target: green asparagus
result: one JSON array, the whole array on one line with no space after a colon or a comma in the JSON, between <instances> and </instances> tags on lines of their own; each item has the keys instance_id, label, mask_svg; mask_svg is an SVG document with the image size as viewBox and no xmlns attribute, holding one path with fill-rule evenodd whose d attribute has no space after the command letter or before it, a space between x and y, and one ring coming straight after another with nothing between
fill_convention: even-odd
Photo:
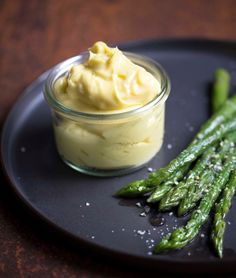
<instances>
[{"instance_id":1,"label":"green asparagus","mask_svg":"<svg viewBox=\"0 0 236 278\"><path fill-rule=\"evenodd\" d=\"M214 76L214 80L212 94L212 109L213 113L217 111L225 102L228 97L230 84L230 76L229 72L224 69L219 69L215 71Z\"/></svg>"},{"instance_id":2,"label":"green asparagus","mask_svg":"<svg viewBox=\"0 0 236 278\"><path fill-rule=\"evenodd\" d=\"M181 173L181 175L185 175L185 169L180 169L183 167L183 163L178 163L184 158L185 162L189 160L194 160L197 156L192 156L192 152L203 145L200 154L205 150L204 146L207 140L203 142L201 141L217 128L219 129L219 125L230 119L236 111L236 95L227 100L222 108L217 111L202 127L195 137L195 138L185 151L184 151L166 167L160 169L153 173L145 180L141 180L133 182L125 186L118 191L114 196L122 197L126 197L139 196L151 191L157 186L161 184L164 181L168 180L175 172Z\"/></svg>"},{"instance_id":3,"label":"green asparagus","mask_svg":"<svg viewBox=\"0 0 236 278\"><path fill-rule=\"evenodd\" d=\"M168 210L173 207L178 205L180 201L185 195L186 194L188 189L192 184L199 183L199 177L203 172L209 163L210 160L215 151L215 147L211 147L206 150L206 151L197 162L191 171L190 171L186 181L184 181L180 182L177 186L173 188L162 198L160 203L159 206L159 210L163 211ZM150 198L149 199L153 200L153 198L151 199L151 198L154 193L150 196Z\"/></svg>"},{"instance_id":4,"label":"green asparagus","mask_svg":"<svg viewBox=\"0 0 236 278\"><path fill-rule=\"evenodd\" d=\"M141 180L135 181L122 188L114 194L114 196L119 197L129 197L129 198L142 196L147 193L152 192L156 187L155 181L156 177L156 173L155 172L150 174L148 179L146 180ZM163 187L163 191L168 191L168 187L170 189L176 182L182 179L188 170L190 166L190 162L182 168L176 172L165 182L161 186Z\"/></svg>"},{"instance_id":5,"label":"green asparagus","mask_svg":"<svg viewBox=\"0 0 236 278\"><path fill-rule=\"evenodd\" d=\"M160 185L156 187L150 196L147 200L147 202L151 203L159 201L166 193L170 191L173 187L174 186L179 183L179 181L183 179L183 175L178 177L177 178L175 174L174 177L168 180ZM180 168L185 170L185 173L187 173L190 164L187 164L184 168ZM183 171L180 172L183 173Z\"/></svg>"},{"instance_id":6,"label":"green asparagus","mask_svg":"<svg viewBox=\"0 0 236 278\"><path fill-rule=\"evenodd\" d=\"M155 182L157 185L159 184L170 177L174 172L178 170L182 167L187 163L192 162L200 156L207 148L220 140L224 137L226 133L234 131L236 128L236 118L232 117L234 118L230 119L226 122L218 127L209 135L202 139L192 144L180 153L180 155L169 163L165 168L161 168L157 171L154 173L156 173L156 177Z\"/></svg>"},{"instance_id":7,"label":"green asparagus","mask_svg":"<svg viewBox=\"0 0 236 278\"><path fill-rule=\"evenodd\" d=\"M228 99L221 108L214 113L202 126L200 130L196 135L194 141L193 139L193 143L198 140L203 138L207 135L211 133L215 128L229 119L235 114L236 110L236 95L234 95L234 96Z\"/></svg>"},{"instance_id":8,"label":"green asparagus","mask_svg":"<svg viewBox=\"0 0 236 278\"><path fill-rule=\"evenodd\" d=\"M235 193L236 187L236 170L234 170L231 175L229 182L225 188L222 194L221 198L219 202L216 206L216 211L214 217L212 233L212 240L216 251L220 258L222 258L223 250L223 240L225 228L225 221L224 219L230 208L232 199Z\"/></svg>"},{"instance_id":9,"label":"green asparagus","mask_svg":"<svg viewBox=\"0 0 236 278\"><path fill-rule=\"evenodd\" d=\"M189 188L186 191L185 197L181 199L179 203L178 210L178 216L180 216L184 215L190 211L190 210L196 206L197 201L198 201L202 198L204 194L208 189L214 180L215 178L215 171L212 169L207 169L202 175L198 183L191 184Z\"/></svg>"},{"instance_id":10,"label":"green asparagus","mask_svg":"<svg viewBox=\"0 0 236 278\"><path fill-rule=\"evenodd\" d=\"M209 162L213 154L214 150L209 153L207 160L204 156L198 161L197 166L190 172L195 173L196 176L190 175L186 182L179 183L178 185L170 190L169 191L160 202L159 209L163 211L168 210L182 202L182 207L181 204L178 211L181 215L187 211L180 212L183 206L183 201L189 205L191 205L191 208L195 206L197 201L201 198L204 188L213 181L214 177L214 173L212 169L208 169L207 172L202 173L205 168ZM227 80L227 73L224 69L220 69L215 72L215 77L214 88L212 98L212 102L219 105L218 107L222 106L225 102L228 96L228 89L227 81L229 86L229 77ZM155 191L148 200L151 201L155 201ZM200 168L203 171L197 171L196 169L200 164ZM200 177L200 180L194 179ZM196 200L193 201L194 196ZM186 197L187 191L188 195Z\"/></svg>"},{"instance_id":11,"label":"green asparagus","mask_svg":"<svg viewBox=\"0 0 236 278\"><path fill-rule=\"evenodd\" d=\"M154 253L159 253L164 251L171 250L179 249L187 245L191 241L192 241L199 231L201 227L207 219L210 211L212 207L217 199L228 180L231 172L235 165L236 161L236 152L234 149L234 152L228 156L222 170L219 175L215 180L211 190L203 197L197 209L194 210L189 220L185 226L181 227L176 230L171 234L169 234L163 238L159 244L154 248Z\"/></svg>"},{"instance_id":12,"label":"green asparagus","mask_svg":"<svg viewBox=\"0 0 236 278\"><path fill-rule=\"evenodd\" d=\"M212 158L211 163L209 163L208 167L204 173L205 179L203 176L201 179L199 183L200 184L193 184L188 188L187 193L183 199L181 201L178 208L178 215L180 216L185 214L193 208L194 208L196 204L203 196L205 192L206 191L210 188L215 176L216 176L219 170L221 169L222 165L222 161L227 154L230 150L236 141L236 132L234 132L227 135L224 141L221 142L217 152Z\"/></svg>"}]
</instances>

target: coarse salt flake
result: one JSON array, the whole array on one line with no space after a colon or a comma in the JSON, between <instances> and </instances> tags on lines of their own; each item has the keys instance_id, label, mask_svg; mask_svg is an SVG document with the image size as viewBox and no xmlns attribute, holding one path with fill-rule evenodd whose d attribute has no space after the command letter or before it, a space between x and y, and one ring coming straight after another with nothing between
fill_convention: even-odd
<instances>
[{"instance_id":1,"label":"coarse salt flake","mask_svg":"<svg viewBox=\"0 0 236 278\"><path fill-rule=\"evenodd\" d=\"M167 144L167 149L172 149L172 145L171 144Z\"/></svg>"}]
</instances>

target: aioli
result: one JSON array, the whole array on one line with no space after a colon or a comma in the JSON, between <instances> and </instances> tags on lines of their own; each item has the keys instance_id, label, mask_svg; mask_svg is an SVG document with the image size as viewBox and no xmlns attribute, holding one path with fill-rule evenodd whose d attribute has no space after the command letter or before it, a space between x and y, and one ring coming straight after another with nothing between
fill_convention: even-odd
<instances>
[{"instance_id":1,"label":"aioli","mask_svg":"<svg viewBox=\"0 0 236 278\"><path fill-rule=\"evenodd\" d=\"M58 150L63 159L70 164L81 167L109 170L128 168L137 168L150 160L160 149L163 141L164 127L164 118L165 104L161 104L143 113L118 120L101 121L97 120L91 121L83 119L75 120L55 112L56 122L54 125L55 136ZM117 48L109 48L104 42L97 42L90 48L89 57L83 64L79 64L72 67L68 75L57 80L54 87L54 94L58 101L68 108L78 111L94 114L110 114L126 112L143 106L155 98L161 92L161 86L160 81L142 67L135 64L130 60Z\"/></svg>"},{"instance_id":2,"label":"aioli","mask_svg":"<svg viewBox=\"0 0 236 278\"><path fill-rule=\"evenodd\" d=\"M104 42L97 42L90 48L89 57L85 63L73 66L70 71L69 75L58 80L55 85L55 94L57 99L67 107L81 112L98 113L107 113L122 112L125 110L131 110L142 106L152 100L156 95L160 93L160 82L142 67L135 64L131 61L117 48L109 48Z\"/></svg>"}]
</instances>

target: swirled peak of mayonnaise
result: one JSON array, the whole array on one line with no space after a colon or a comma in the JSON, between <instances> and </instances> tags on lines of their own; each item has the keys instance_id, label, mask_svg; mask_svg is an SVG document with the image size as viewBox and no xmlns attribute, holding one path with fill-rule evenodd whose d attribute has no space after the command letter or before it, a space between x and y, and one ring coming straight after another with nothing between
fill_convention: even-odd
<instances>
[{"instance_id":1,"label":"swirled peak of mayonnaise","mask_svg":"<svg viewBox=\"0 0 236 278\"><path fill-rule=\"evenodd\" d=\"M96 42L89 50L89 57L84 63L73 66L70 70L68 75L59 79L55 84L55 96L63 105L77 111L93 113L99 112L104 113L108 112L113 113L134 109L142 106L151 101L154 97L160 93L160 82L150 73L143 68L135 64L130 60L117 48L110 48L103 42Z\"/></svg>"}]
</instances>

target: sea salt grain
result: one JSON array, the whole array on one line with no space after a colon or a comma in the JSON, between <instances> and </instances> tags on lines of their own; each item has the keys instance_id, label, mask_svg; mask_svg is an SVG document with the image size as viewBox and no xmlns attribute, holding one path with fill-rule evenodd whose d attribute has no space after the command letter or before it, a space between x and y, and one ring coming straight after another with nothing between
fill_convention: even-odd
<instances>
[{"instance_id":1,"label":"sea salt grain","mask_svg":"<svg viewBox=\"0 0 236 278\"><path fill-rule=\"evenodd\" d=\"M154 246L153 242L155 241L152 239L148 239L145 241L148 248L153 248Z\"/></svg>"},{"instance_id":2,"label":"sea salt grain","mask_svg":"<svg viewBox=\"0 0 236 278\"><path fill-rule=\"evenodd\" d=\"M222 140L220 143L221 148L222 147L224 146L224 142Z\"/></svg>"},{"instance_id":3,"label":"sea salt grain","mask_svg":"<svg viewBox=\"0 0 236 278\"><path fill-rule=\"evenodd\" d=\"M25 147L21 147L20 150L20 151L24 153L26 150L26 148Z\"/></svg>"},{"instance_id":4,"label":"sea salt grain","mask_svg":"<svg viewBox=\"0 0 236 278\"><path fill-rule=\"evenodd\" d=\"M145 213L149 213L151 208L150 207L146 205L145 207L144 205L144 211Z\"/></svg>"},{"instance_id":5,"label":"sea salt grain","mask_svg":"<svg viewBox=\"0 0 236 278\"><path fill-rule=\"evenodd\" d=\"M190 132L194 131L194 127L190 126L189 129Z\"/></svg>"},{"instance_id":6,"label":"sea salt grain","mask_svg":"<svg viewBox=\"0 0 236 278\"><path fill-rule=\"evenodd\" d=\"M219 165L215 165L213 169L214 169L214 171L218 172L222 170L222 167Z\"/></svg>"},{"instance_id":7,"label":"sea salt grain","mask_svg":"<svg viewBox=\"0 0 236 278\"><path fill-rule=\"evenodd\" d=\"M139 230L138 229L137 234L142 235L143 235L147 232L144 230Z\"/></svg>"},{"instance_id":8,"label":"sea salt grain","mask_svg":"<svg viewBox=\"0 0 236 278\"><path fill-rule=\"evenodd\" d=\"M153 168L149 167L148 166L148 170L147 168L148 172L152 172L153 170Z\"/></svg>"},{"instance_id":9,"label":"sea salt grain","mask_svg":"<svg viewBox=\"0 0 236 278\"><path fill-rule=\"evenodd\" d=\"M171 144L167 144L167 149L172 149L172 145Z\"/></svg>"}]
</instances>

